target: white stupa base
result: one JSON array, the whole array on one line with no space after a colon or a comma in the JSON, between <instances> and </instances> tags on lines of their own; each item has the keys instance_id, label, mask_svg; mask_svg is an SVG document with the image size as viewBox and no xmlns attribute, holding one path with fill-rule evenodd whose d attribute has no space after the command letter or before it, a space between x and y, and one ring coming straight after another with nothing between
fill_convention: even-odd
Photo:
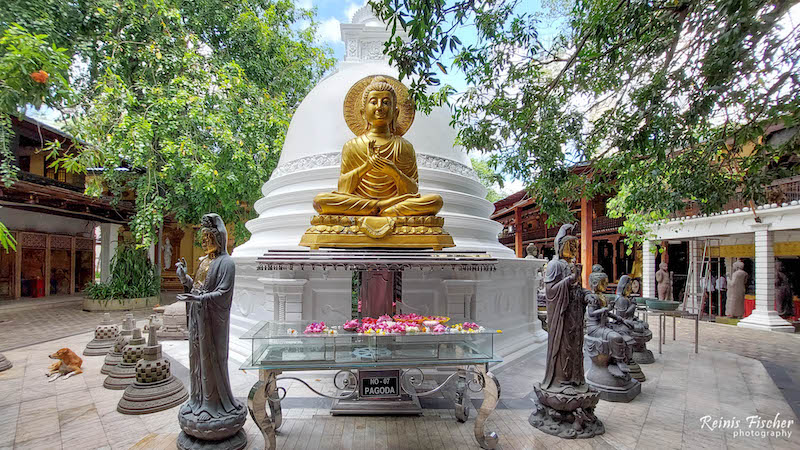
<instances>
[{"instance_id":1,"label":"white stupa base","mask_svg":"<svg viewBox=\"0 0 800 450\"><path fill-rule=\"evenodd\" d=\"M737 323L737 326L747 328L770 331L794 333L795 329L793 325L779 316L777 312L772 310L765 311L761 310L754 310L750 315Z\"/></svg>"},{"instance_id":2,"label":"white stupa base","mask_svg":"<svg viewBox=\"0 0 800 450\"><path fill-rule=\"evenodd\" d=\"M547 334L542 328L538 318L536 301L538 269L544 264L544 260L510 259L499 261L497 270L489 272L432 271L408 270L403 273L403 302L399 307L401 312L425 315L444 315L451 318L451 324L470 320L504 332L495 338L495 351L501 358L547 340ZM231 320L230 359L242 362L252 351L247 341L238 338L260 321L322 321L327 324L340 325L352 318L352 271L297 270L293 271L257 271L255 259L243 260L237 260L237 272Z\"/></svg>"}]
</instances>

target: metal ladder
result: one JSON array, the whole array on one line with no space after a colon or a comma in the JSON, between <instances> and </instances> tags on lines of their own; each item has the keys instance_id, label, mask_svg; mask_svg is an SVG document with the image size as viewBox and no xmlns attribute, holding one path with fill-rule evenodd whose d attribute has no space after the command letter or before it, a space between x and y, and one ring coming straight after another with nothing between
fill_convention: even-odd
<instances>
[{"instance_id":1,"label":"metal ladder","mask_svg":"<svg viewBox=\"0 0 800 450\"><path fill-rule=\"evenodd\" d=\"M703 297L705 293L705 287L703 283L711 269L712 257L711 252L713 247L717 249L716 271L718 277L720 274L720 257L719 253L720 245L720 239L716 238L703 239L703 253L700 260L694 260L690 251L689 260L690 260L682 308L683 311L702 316L706 311L701 311ZM713 296L709 295L708 307L707 314L710 321L712 314L712 306ZM720 295L717 298L717 311L720 313L721 302ZM691 306L686 307L691 298ZM700 275L699 279L694 277L699 273ZM695 288L690 290L691 287Z\"/></svg>"}]
</instances>

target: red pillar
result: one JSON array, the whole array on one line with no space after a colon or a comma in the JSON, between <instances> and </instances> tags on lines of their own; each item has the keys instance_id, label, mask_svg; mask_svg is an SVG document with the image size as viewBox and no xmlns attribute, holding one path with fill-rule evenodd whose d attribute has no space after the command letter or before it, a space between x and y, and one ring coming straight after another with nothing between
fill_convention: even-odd
<instances>
[{"instance_id":1,"label":"red pillar","mask_svg":"<svg viewBox=\"0 0 800 450\"><path fill-rule=\"evenodd\" d=\"M517 258L521 258L525 257L524 253L522 235L522 224L521 207L515 207L514 212L514 219L515 241L515 250Z\"/></svg>"},{"instance_id":2,"label":"red pillar","mask_svg":"<svg viewBox=\"0 0 800 450\"><path fill-rule=\"evenodd\" d=\"M592 202L582 197L581 202L581 264L583 265L582 276L583 286L588 287L589 276L593 262L592 254L593 240L593 213Z\"/></svg>"}]
</instances>

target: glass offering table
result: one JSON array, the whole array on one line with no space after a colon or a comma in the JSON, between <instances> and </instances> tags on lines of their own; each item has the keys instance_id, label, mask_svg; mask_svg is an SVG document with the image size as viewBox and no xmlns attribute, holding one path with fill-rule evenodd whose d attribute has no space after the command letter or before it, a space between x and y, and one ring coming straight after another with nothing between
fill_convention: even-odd
<instances>
[{"instance_id":1,"label":"glass offering table","mask_svg":"<svg viewBox=\"0 0 800 450\"><path fill-rule=\"evenodd\" d=\"M496 432L484 433L485 422L497 405L500 392L499 382L488 370L488 364L502 361L494 355L494 342L495 330L469 333L427 333L371 335L345 331L338 327L336 334L303 334L308 322L265 322L259 323L240 338L252 341L252 353L240 369L259 371L259 379L249 393L248 406L252 418L262 432L267 449L276 449L276 431L282 424L281 401L286 395L286 389L278 386L278 382L287 379L299 381L318 395L339 401L369 397L410 396L418 405L418 398L434 394L454 380L456 389L455 414L459 423L468 420L470 404L469 392L484 392L484 398L474 425L474 436L482 448L493 449L499 438ZM314 371L337 370L333 382L338 391L336 395L327 395L314 389L300 378L280 375L290 371ZM434 368L443 366L454 367L454 372L435 388L427 391L417 391L424 379L422 368ZM365 377L359 369L369 374L385 373L385 377ZM391 402L387 402L388 408L377 413L391 414Z\"/></svg>"}]
</instances>

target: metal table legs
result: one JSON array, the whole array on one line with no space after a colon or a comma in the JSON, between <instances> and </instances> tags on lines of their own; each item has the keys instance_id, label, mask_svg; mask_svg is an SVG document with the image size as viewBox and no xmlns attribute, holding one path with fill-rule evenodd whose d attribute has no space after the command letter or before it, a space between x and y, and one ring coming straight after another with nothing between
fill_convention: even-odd
<instances>
[{"instance_id":1,"label":"metal table legs","mask_svg":"<svg viewBox=\"0 0 800 450\"><path fill-rule=\"evenodd\" d=\"M473 431L478 444L484 449L494 449L498 443L499 437L496 432L485 432L485 425L488 418L495 409L498 403L500 394L500 384L493 374L487 370L487 364L480 364L475 366L475 370L470 370L465 367L460 367L457 372L449 377L442 384L431 390L412 394L419 396L429 395L438 391L452 379L456 379L456 391L455 414L458 421L464 423L469 417L471 405L469 398L469 391L478 392L482 390L484 394L484 399L478 412ZM282 415L277 383L277 377L282 371L259 369L259 379L251 389L248 398L248 407L251 417L261 432L264 439L266 450L276 450L276 432L282 423Z\"/></svg>"},{"instance_id":2,"label":"metal table legs","mask_svg":"<svg viewBox=\"0 0 800 450\"><path fill-rule=\"evenodd\" d=\"M259 381L252 387L248 397L248 407L251 417L260 430L264 439L266 450L274 450L277 448L276 443L276 430L282 425L282 413L280 403L280 399L277 393L277 376L281 372L274 370L265 370L261 369L259 372ZM266 410L267 403L271 412L268 414Z\"/></svg>"},{"instance_id":3,"label":"metal table legs","mask_svg":"<svg viewBox=\"0 0 800 450\"><path fill-rule=\"evenodd\" d=\"M492 373L487 371L487 368L485 364L476 367L483 384L484 399L482 403L475 422L474 431L475 438L483 449L494 449L499 439L498 433L494 432L485 433L484 429L485 423L488 417L494 410L499 400L500 392L500 386L499 382Z\"/></svg>"}]
</instances>

